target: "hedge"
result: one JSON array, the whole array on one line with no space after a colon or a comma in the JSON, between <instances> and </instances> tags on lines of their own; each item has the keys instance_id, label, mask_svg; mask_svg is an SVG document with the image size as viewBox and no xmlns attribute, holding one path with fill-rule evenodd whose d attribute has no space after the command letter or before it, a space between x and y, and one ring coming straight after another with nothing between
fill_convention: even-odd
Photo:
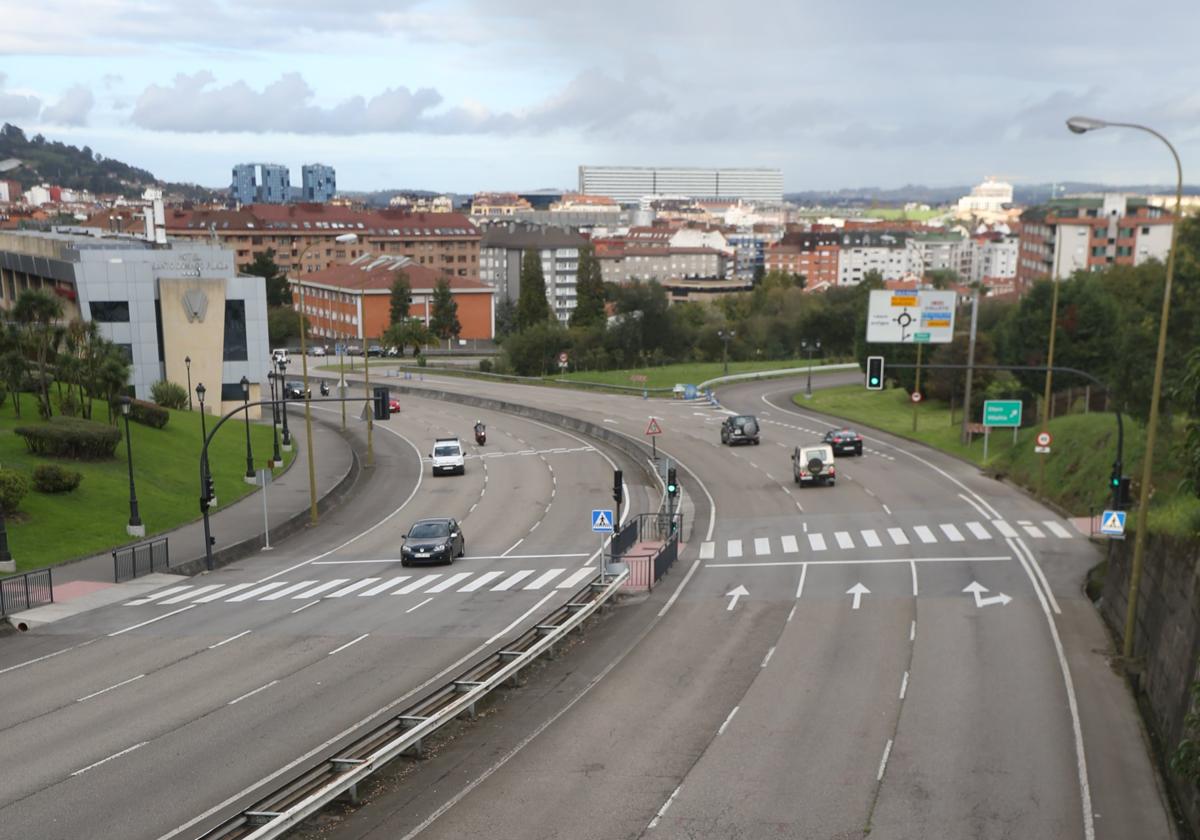
<instances>
[{"instance_id":1,"label":"hedge","mask_svg":"<svg viewBox=\"0 0 1200 840\"><path fill-rule=\"evenodd\" d=\"M114 427L85 419L56 416L45 423L35 426L23 426L15 428L14 432L23 438L30 452L37 455L90 460L112 458L121 439L120 431Z\"/></svg>"},{"instance_id":2,"label":"hedge","mask_svg":"<svg viewBox=\"0 0 1200 840\"><path fill-rule=\"evenodd\" d=\"M78 487L83 477L82 473L64 468L54 464L36 466L33 472L33 487L40 492L49 494L67 492L72 491Z\"/></svg>"},{"instance_id":3,"label":"hedge","mask_svg":"<svg viewBox=\"0 0 1200 840\"><path fill-rule=\"evenodd\" d=\"M164 408L152 402L134 399L130 403L130 409L129 420L158 429L165 427L170 419L170 413ZM117 405L115 409L119 412L121 406Z\"/></svg>"},{"instance_id":4,"label":"hedge","mask_svg":"<svg viewBox=\"0 0 1200 840\"><path fill-rule=\"evenodd\" d=\"M10 515L16 512L20 502L28 491L28 481L23 475L15 470L0 468L0 510L6 515Z\"/></svg>"}]
</instances>

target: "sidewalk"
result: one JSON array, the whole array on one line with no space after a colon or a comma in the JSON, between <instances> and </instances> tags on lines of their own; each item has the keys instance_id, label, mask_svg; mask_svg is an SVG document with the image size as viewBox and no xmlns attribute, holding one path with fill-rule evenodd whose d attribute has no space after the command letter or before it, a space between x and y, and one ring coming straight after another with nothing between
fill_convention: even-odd
<instances>
[{"instance_id":1,"label":"sidewalk","mask_svg":"<svg viewBox=\"0 0 1200 840\"><path fill-rule=\"evenodd\" d=\"M203 524L201 518L157 536L152 539L168 538L171 573L148 575L119 585L114 583L113 557L110 551L53 567L53 604L9 616L9 623L22 630L132 597L148 585L153 589L205 569ZM293 446L296 456L288 470L274 479L267 489L269 534L272 544L303 527L311 513L306 448L303 442L303 423L298 432L293 430ZM260 489L210 514L210 530L216 541L213 547L215 566L225 565L253 553L263 544L263 513ZM351 488L359 470L350 444L342 435L339 424L313 420L313 438L319 506L323 508Z\"/></svg>"}]
</instances>

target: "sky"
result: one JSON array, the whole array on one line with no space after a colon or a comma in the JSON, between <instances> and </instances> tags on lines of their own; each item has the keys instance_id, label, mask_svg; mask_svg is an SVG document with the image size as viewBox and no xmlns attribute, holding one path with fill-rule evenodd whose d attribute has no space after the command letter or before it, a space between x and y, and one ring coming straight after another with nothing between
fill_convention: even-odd
<instances>
[{"instance_id":1,"label":"sky","mask_svg":"<svg viewBox=\"0 0 1200 840\"><path fill-rule=\"evenodd\" d=\"M288 164L298 185L303 162L334 165L340 190L417 189L461 192L577 188L579 164L780 168L786 191L972 184L991 174L1016 184L1080 181L1174 185L1170 153L1148 134L1113 128L1076 137L1063 124L1073 114L1151 125L1175 143L1189 184L1200 182L1200 2L1161 0L1149 6L1103 0L857 2L669 0L612 0L590 4L558 0L0 0L0 121L148 169L161 179L226 188L236 162Z\"/></svg>"}]
</instances>

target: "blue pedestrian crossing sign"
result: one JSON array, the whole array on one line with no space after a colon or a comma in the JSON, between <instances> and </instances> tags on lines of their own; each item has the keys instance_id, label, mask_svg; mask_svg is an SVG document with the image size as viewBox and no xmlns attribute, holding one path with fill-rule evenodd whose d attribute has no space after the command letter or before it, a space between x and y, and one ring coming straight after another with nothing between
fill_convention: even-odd
<instances>
[{"instance_id":1,"label":"blue pedestrian crossing sign","mask_svg":"<svg viewBox=\"0 0 1200 840\"><path fill-rule=\"evenodd\" d=\"M593 532L611 533L614 529L613 524L613 511L606 509L596 509L591 511L591 528Z\"/></svg>"},{"instance_id":2,"label":"blue pedestrian crossing sign","mask_svg":"<svg viewBox=\"0 0 1200 840\"><path fill-rule=\"evenodd\" d=\"M1102 512L1100 528L1102 534L1116 536L1124 536L1126 520L1126 511L1106 510Z\"/></svg>"}]
</instances>

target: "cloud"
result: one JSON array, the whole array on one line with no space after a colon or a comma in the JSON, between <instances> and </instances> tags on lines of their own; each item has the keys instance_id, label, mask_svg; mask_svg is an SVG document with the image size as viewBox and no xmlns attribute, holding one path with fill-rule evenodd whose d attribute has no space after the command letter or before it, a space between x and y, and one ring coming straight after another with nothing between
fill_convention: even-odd
<instances>
[{"instance_id":1,"label":"cloud","mask_svg":"<svg viewBox=\"0 0 1200 840\"><path fill-rule=\"evenodd\" d=\"M94 97L91 90L82 85L75 85L69 89L56 104L47 106L41 110L41 121L45 123L52 123L70 126L83 126L87 124L87 119L94 104Z\"/></svg>"},{"instance_id":2,"label":"cloud","mask_svg":"<svg viewBox=\"0 0 1200 840\"><path fill-rule=\"evenodd\" d=\"M41 107L41 101L37 96L6 93L4 89L7 74L0 73L0 119L11 119L36 118Z\"/></svg>"}]
</instances>

